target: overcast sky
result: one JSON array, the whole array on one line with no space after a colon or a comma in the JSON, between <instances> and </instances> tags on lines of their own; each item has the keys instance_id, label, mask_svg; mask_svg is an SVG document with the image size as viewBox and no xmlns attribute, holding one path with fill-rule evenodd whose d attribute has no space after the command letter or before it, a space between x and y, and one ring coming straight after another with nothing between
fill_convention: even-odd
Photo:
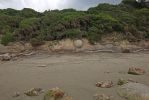
<instances>
[{"instance_id":1,"label":"overcast sky","mask_svg":"<svg viewBox=\"0 0 149 100\"><path fill-rule=\"evenodd\" d=\"M115 4L120 3L121 0L0 0L0 9L11 8L18 9L27 8L31 8L37 11L43 12L41 11L52 9L52 10L55 9L61 9L70 8L74 8L78 10L86 10L90 7L94 6L100 3L110 3Z\"/></svg>"}]
</instances>

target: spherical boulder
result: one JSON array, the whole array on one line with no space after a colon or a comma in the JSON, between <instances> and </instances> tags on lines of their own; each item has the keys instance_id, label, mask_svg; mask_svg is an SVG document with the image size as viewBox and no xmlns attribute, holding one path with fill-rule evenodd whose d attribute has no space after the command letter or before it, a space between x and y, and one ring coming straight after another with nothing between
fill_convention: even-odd
<instances>
[{"instance_id":1,"label":"spherical boulder","mask_svg":"<svg viewBox=\"0 0 149 100\"><path fill-rule=\"evenodd\" d=\"M74 46L77 48L82 48L83 46L83 41L81 40L75 40L74 42Z\"/></svg>"}]
</instances>

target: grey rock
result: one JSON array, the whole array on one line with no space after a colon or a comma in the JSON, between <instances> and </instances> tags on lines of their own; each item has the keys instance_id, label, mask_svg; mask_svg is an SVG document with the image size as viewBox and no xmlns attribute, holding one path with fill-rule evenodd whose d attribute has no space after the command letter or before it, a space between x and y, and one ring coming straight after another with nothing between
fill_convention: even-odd
<instances>
[{"instance_id":1,"label":"grey rock","mask_svg":"<svg viewBox=\"0 0 149 100\"><path fill-rule=\"evenodd\" d=\"M81 40L75 40L74 42L74 46L77 48L82 48L83 46L83 41Z\"/></svg>"},{"instance_id":2,"label":"grey rock","mask_svg":"<svg viewBox=\"0 0 149 100\"><path fill-rule=\"evenodd\" d=\"M11 60L11 55L8 53L0 55L0 60L3 61L7 61Z\"/></svg>"},{"instance_id":3,"label":"grey rock","mask_svg":"<svg viewBox=\"0 0 149 100\"><path fill-rule=\"evenodd\" d=\"M96 94L93 96L93 100L111 100L111 96L108 96L104 94Z\"/></svg>"},{"instance_id":4,"label":"grey rock","mask_svg":"<svg viewBox=\"0 0 149 100\"><path fill-rule=\"evenodd\" d=\"M118 91L118 93L121 97L126 99L129 100L149 100L149 87L143 84L130 82L128 83L123 85L119 87L117 93Z\"/></svg>"}]
</instances>

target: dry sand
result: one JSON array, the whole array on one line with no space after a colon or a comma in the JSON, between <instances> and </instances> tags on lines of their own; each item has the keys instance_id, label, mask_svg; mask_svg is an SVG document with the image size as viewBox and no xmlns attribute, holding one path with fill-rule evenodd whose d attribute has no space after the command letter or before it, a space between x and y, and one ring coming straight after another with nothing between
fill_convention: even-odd
<instances>
[{"instance_id":1,"label":"dry sand","mask_svg":"<svg viewBox=\"0 0 149 100\"><path fill-rule=\"evenodd\" d=\"M93 100L93 95L99 93L104 93L105 94L114 96L113 100L123 100L117 95L116 90L117 86L107 89L102 89L95 86L95 82L102 81L111 80L116 84L118 79L120 78L124 78L126 79L131 78L138 81L139 82L149 86L149 53L126 54L116 53L102 53L82 54L78 53L80 54L58 54L54 55L42 54L35 55L30 57L22 58L16 61L4 62L0 62L0 100L43 100L43 95L42 95L35 97L28 97L24 95L23 96L23 92L31 88L38 87L42 88L46 90L47 90L54 87L58 87L62 89L71 96L72 96L74 100ZM128 75L127 72L129 67L140 67L145 69L147 74L139 76ZM20 97L14 98L11 96L18 91L22 93ZM41 66L39 65L47 65L47 67L38 67L36 66ZM106 72L111 72L109 73L104 73Z\"/></svg>"}]
</instances>

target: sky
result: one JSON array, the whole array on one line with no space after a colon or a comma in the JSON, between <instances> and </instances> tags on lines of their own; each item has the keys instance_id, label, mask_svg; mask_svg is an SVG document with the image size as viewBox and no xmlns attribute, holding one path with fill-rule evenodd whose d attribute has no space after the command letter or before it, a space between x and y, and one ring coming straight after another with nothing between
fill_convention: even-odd
<instances>
[{"instance_id":1,"label":"sky","mask_svg":"<svg viewBox=\"0 0 149 100\"><path fill-rule=\"evenodd\" d=\"M47 10L60 9L73 8L79 10L86 10L91 7L93 7L99 4L100 3L108 3L117 4L121 2L121 0L0 0L0 9L4 9L9 8L17 9L19 10L25 8L31 8L37 11L43 12L43 11Z\"/></svg>"}]
</instances>

